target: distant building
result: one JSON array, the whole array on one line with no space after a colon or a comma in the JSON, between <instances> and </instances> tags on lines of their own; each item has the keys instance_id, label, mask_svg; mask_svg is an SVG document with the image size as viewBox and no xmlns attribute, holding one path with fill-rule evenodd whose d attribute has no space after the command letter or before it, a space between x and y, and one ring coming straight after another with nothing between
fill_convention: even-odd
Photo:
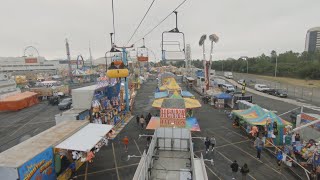
<instances>
[{"instance_id":1,"label":"distant building","mask_svg":"<svg viewBox=\"0 0 320 180\"><path fill-rule=\"evenodd\" d=\"M57 68L57 63L56 63L52 61L48 61L43 57L0 57L0 72L10 72L14 73L30 71L41 72L52 72L52 73L56 72Z\"/></svg>"},{"instance_id":2,"label":"distant building","mask_svg":"<svg viewBox=\"0 0 320 180\"><path fill-rule=\"evenodd\" d=\"M305 51L311 52L315 52L316 50L320 50L320 27L316 27L309 29L307 33L306 38Z\"/></svg>"}]
</instances>

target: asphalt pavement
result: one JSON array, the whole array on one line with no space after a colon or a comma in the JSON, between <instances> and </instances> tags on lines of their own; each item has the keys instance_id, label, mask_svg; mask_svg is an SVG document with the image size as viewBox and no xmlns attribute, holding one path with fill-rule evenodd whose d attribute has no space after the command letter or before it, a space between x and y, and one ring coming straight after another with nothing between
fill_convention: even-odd
<instances>
[{"instance_id":1,"label":"asphalt pavement","mask_svg":"<svg viewBox=\"0 0 320 180\"><path fill-rule=\"evenodd\" d=\"M38 104L18 111L12 111L0 112L0 122L1 120L0 129L0 152L4 151L20 143L29 138L38 134L55 125L55 115L61 112L57 106L48 105L48 101L43 101ZM73 89L85 86L92 85L92 83L85 83L87 84L76 85L72 86L72 90Z\"/></svg>"},{"instance_id":2,"label":"asphalt pavement","mask_svg":"<svg viewBox=\"0 0 320 180\"><path fill-rule=\"evenodd\" d=\"M240 130L232 127L232 122L228 119L225 111L214 109L208 105L203 105L203 107L195 110L195 116L199 121L201 132L195 132L191 135L202 137L211 136L215 136L217 141L216 148L213 152L206 154L204 150L204 142L198 139L194 139L195 147L194 151L196 156L204 155L204 158L214 160L214 166L210 162L206 163L208 177L210 180L221 179L231 179L231 170L230 165L232 161L237 160L241 166L245 163L249 164L250 172L248 179L267 180L271 179L275 180L290 179L288 180L299 179L305 179L305 177L300 178L290 170L284 167L280 173L277 169L275 156L263 151L261 161L255 158L256 152L251 141L246 138ZM127 155L135 155L139 156L143 152L146 147L146 138L139 138L139 134L153 133L150 131L141 130L137 124L134 117L117 137L113 142L109 143L109 146L102 148L98 153L93 163L89 163L83 166L77 173L77 179L91 179L98 180L107 179L114 180L118 179L125 180L132 180L136 169L139 162L140 158L132 158L128 160ZM144 84L137 94L133 111L134 115L147 114L150 110L153 115L159 112L151 107L154 98L153 94L156 87L156 82L149 82ZM263 107L273 109L281 113L288 111L296 107L280 101L272 100L267 98L254 95L254 101ZM121 140L125 136L129 136L129 152L125 153ZM199 95L194 92L191 92L195 94L197 99L200 99ZM239 180L242 174L237 174Z\"/></svg>"}]
</instances>

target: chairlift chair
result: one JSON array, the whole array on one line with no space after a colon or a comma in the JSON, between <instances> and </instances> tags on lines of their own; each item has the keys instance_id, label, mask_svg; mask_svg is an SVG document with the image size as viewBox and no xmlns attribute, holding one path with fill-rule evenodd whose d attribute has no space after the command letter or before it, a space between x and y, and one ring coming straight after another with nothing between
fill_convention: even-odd
<instances>
[{"instance_id":1,"label":"chairlift chair","mask_svg":"<svg viewBox=\"0 0 320 180\"><path fill-rule=\"evenodd\" d=\"M162 56L162 60L167 61L185 61L185 37L184 33L179 31L178 26L178 20L177 13L175 10L174 12L176 16L176 27L173 29L169 31L164 31L162 34L161 48ZM172 34L176 35L177 34L181 34L182 36L182 45L177 39L176 41L170 40L165 40L165 37L166 33L167 35ZM166 56L169 54L175 54L173 53L183 54L183 58L172 58ZM174 46L179 47L172 50L168 50L164 47L170 47ZM181 49L182 46L182 51Z\"/></svg>"},{"instance_id":2,"label":"chairlift chair","mask_svg":"<svg viewBox=\"0 0 320 180\"><path fill-rule=\"evenodd\" d=\"M144 41L144 37L143 39L143 46L137 48L137 60L140 62L148 62L149 58L148 57L148 48L146 48Z\"/></svg>"},{"instance_id":3,"label":"chairlift chair","mask_svg":"<svg viewBox=\"0 0 320 180\"><path fill-rule=\"evenodd\" d=\"M129 76L129 71L125 65L122 59L123 53L117 49L116 48L114 44L112 42L112 34L114 33L111 33L111 43L112 47L110 51L106 53L106 61L107 61L107 53L111 54L110 55L111 63L110 68L106 67L106 75L110 78L125 78ZM106 62L106 66L107 66L107 62Z\"/></svg>"}]
</instances>

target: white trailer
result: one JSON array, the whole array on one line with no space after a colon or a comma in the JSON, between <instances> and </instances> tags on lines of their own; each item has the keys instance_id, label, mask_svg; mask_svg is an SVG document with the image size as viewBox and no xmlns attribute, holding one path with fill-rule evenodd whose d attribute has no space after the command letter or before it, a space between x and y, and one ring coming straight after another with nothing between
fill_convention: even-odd
<instances>
[{"instance_id":1,"label":"white trailer","mask_svg":"<svg viewBox=\"0 0 320 180\"><path fill-rule=\"evenodd\" d=\"M232 72L224 72L224 77L225 77L229 79L233 79L233 75Z\"/></svg>"}]
</instances>

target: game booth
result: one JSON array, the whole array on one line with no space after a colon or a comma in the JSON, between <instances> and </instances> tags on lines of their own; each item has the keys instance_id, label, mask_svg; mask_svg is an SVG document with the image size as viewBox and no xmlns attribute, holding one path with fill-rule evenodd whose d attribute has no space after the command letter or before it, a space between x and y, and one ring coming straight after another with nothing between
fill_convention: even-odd
<instances>
[{"instance_id":1,"label":"game booth","mask_svg":"<svg viewBox=\"0 0 320 180\"><path fill-rule=\"evenodd\" d=\"M160 117L152 117L146 129L156 129L160 127L178 127L190 129L192 131L200 131L200 128L197 120L193 115L193 111L192 109L201 107L201 105L198 100L189 98L183 98L176 90L173 95L169 98L163 98L155 99L152 105L155 108L159 108L160 110Z\"/></svg>"},{"instance_id":2,"label":"game booth","mask_svg":"<svg viewBox=\"0 0 320 180\"><path fill-rule=\"evenodd\" d=\"M297 128L289 130L294 133L287 134L285 138L285 142L284 151L292 157L299 160L300 164L310 170L314 169L320 175L320 125L319 118L320 120L320 115L316 114L305 113L301 113L297 118L296 125ZM309 124L312 123L312 125Z\"/></svg>"},{"instance_id":3,"label":"game booth","mask_svg":"<svg viewBox=\"0 0 320 180\"><path fill-rule=\"evenodd\" d=\"M234 121L234 126L238 126L242 129L249 135L253 137L260 135L265 139L265 146L269 147L273 145L278 146L283 146L283 137L286 133L286 126L291 125L292 127L292 124L284 120L272 112L268 111L266 112L259 106L256 105L246 110L233 110L231 114Z\"/></svg>"},{"instance_id":4,"label":"game booth","mask_svg":"<svg viewBox=\"0 0 320 180\"><path fill-rule=\"evenodd\" d=\"M84 163L93 163L95 156L103 146L108 146L108 133L112 130L113 126L109 125L90 123L84 127L65 140L54 147L55 170L57 175L57 180L67 180L71 178L75 171L79 169Z\"/></svg>"}]
</instances>

